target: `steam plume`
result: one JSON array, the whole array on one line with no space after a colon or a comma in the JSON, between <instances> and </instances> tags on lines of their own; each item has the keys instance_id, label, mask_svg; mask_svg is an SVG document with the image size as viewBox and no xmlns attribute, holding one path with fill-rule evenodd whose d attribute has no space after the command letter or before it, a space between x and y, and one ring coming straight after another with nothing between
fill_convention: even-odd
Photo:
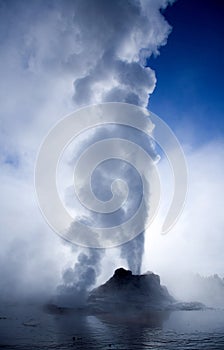
<instances>
[{"instance_id":1,"label":"steam plume","mask_svg":"<svg viewBox=\"0 0 224 350\"><path fill-rule=\"evenodd\" d=\"M74 88L73 101L78 106L111 101L130 103L147 107L149 94L153 92L156 82L155 74L150 68L145 66L145 59L153 53L158 53L158 47L165 44L170 28L159 11L168 5L168 1L134 1L125 2L117 0L108 2L98 0L96 1L78 1L71 3L68 14L68 8L64 9L66 14L69 18L74 12L74 21L70 20L73 26L75 51L68 58L67 65L74 70L76 78L73 83ZM69 269L63 274L64 286L61 290L74 288L81 289L88 288L95 283L95 275L99 268L101 253L93 251L89 252L91 259L81 252L78 258L79 263L73 269ZM129 267L134 273L140 273L144 246L144 231L139 236L121 247L121 256L126 259ZM103 197L101 186L105 192L106 184L110 182L113 169L109 164L98 170L98 178L95 178L95 195ZM74 149L84 150L92 142L108 137L110 131L106 128L94 131L94 133L87 137L78 145ZM90 218L91 221L106 227L112 219L114 225L128 216L127 210L120 210L119 217L96 215ZM147 143L148 152L153 153L154 151L151 143L141 136L133 134L131 138L142 146ZM119 135L126 139L130 138L130 130L115 126L113 131L115 135ZM126 165L117 164L116 178L120 177ZM130 181L130 187L133 186L133 173L126 171L125 181ZM67 284L67 276L74 277L72 286ZM139 188L137 184L132 198L137 198ZM128 205L130 213L135 205L133 200ZM88 215L82 210L78 217ZM147 203L145 203L145 214L147 217ZM67 188L67 201L70 196ZM83 281L85 276L88 281ZM78 158L76 154L73 160Z\"/></svg>"},{"instance_id":2,"label":"steam plume","mask_svg":"<svg viewBox=\"0 0 224 350\"><path fill-rule=\"evenodd\" d=\"M1 171L2 182L7 190L4 194L2 224L4 231L1 247L1 276L4 281L4 293L16 290L10 286L15 285L23 292L30 290L31 283L36 291L44 287L48 291L53 289L59 277L62 262L66 255L60 242L48 232L48 227L43 222L33 197L33 171L37 152L43 138L55 122L64 115L83 105L94 103L112 101L121 101L146 106L148 102L148 96L153 92L156 82L155 74L151 68L145 66L146 58L158 54L158 48L165 44L171 29L160 11L173 1L161 0L132 0L128 1L116 0L111 1L97 0L45 0L33 1L23 0L21 1L1 1L0 11L1 33L1 83L1 125L0 136L2 166ZM89 136L89 140L85 139L78 147L83 150L89 142L104 136L110 131L100 129ZM27 254L20 254L17 258L17 240L26 250ZM93 265L98 274L101 254L98 259L94 260ZM104 180L108 176L109 170L99 171ZM18 219L17 227L11 223L15 212ZM130 136L130 130L122 130L122 137ZM135 203L134 199L126 206L130 211ZM88 271L89 263L84 259L82 263ZM144 244L133 244L133 251ZM106 225L106 220L99 217L98 221ZM75 208L80 216L86 217L84 213ZM135 199L139 188L136 184L134 197ZM114 129L115 134L121 133L118 127ZM145 141L139 138L139 143L144 145ZM63 279L64 285L68 286L67 279ZM15 257L9 261L10 254ZM91 283L95 283L94 278L90 279ZM96 195L100 195L99 186ZM29 265L32 256L32 266ZM47 264L49 271L44 268ZM9 90L11 98L9 103Z\"/></svg>"}]
</instances>

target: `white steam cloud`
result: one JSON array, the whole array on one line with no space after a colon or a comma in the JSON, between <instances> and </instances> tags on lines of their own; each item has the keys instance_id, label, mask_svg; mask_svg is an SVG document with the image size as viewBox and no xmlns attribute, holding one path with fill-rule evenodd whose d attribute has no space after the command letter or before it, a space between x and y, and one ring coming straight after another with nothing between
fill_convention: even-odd
<instances>
[{"instance_id":1,"label":"white steam cloud","mask_svg":"<svg viewBox=\"0 0 224 350\"><path fill-rule=\"evenodd\" d=\"M59 280L62 267L67 263L68 269L63 275L64 287L83 289L91 287L96 281L101 255L95 260L91 258L94 252L80 253L77 263L71 265L73 252L66 246L62 246L61 242L43 223L34 199L33 172L37 150L43 138L55 121L75 108L88 104L110 101L120 101L147 106L149 94L153 92L156 82L155 74L149 67L145 67L146 59L153 54L158 54L159 47L165 44L171 29L160 11L173 1L161 0L133 0L129 1L77 0L36 1L32 2L25 0L20 2L14 1L1 1L0 10L1 79L0 83L1 119L0 135L1 143L1 185L3 183L1 229L2 241L0 251L1 266L0 277L4 282L1 286L4 295L8 294L9 289L13 295L12 285L19 286L13 290L20 295L32 291L44 293L53 290ZM128 254L131 250L142 259L144 235L122 248L122 255L129 262ZM136 273L140 271L141 263L136 262L135 267ZM82 279L88 272L92 272L92 278ZM77 280L77 275L82 276L81 280ZM93 139L98 137L95 131ZM74 281L70 282L70 277L74 277ZM81 147L85 147L85 139Z\"/></svg>"}]
</instances>

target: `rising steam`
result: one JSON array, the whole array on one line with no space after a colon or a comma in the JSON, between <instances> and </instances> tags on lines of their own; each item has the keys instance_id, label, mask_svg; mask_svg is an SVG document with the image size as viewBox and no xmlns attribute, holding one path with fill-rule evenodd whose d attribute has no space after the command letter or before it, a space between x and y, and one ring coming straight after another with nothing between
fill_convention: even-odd
<instances>
[{"instance_id":1,"label":"rising steam","mask_svg":"<svg viewBox=\"0 0 224 350\"><path fill-rule=\"evenodd\" d=\"M80 106L104 102L125 102L147 107L149 94L153 92L156 81L155 74L150 68L145 66L146 58L150 57L152 53L158 53L158 47L165 44L170 28L159 10L167 6L168 1L131 1L127 2L117 1L99 1L78 1L70 3L69 10L63 7L63 15L68 16L70 24L74 33L73 42L73 53L66 64L74 69L75 79L73 83L74 89L73 100L76 106ZM127 164L111 161L96 169L94 179L92 183L96 196L102 200L108 200L108 191L112 180L123 177L132 190L132 197L128 198L126 209L124 208L114 215L90 215L72 201L73 189L67 187L65 200L75 212L78 212L78 217L88 218L94 226L108 227L113 223L114 227L127 218L137 205L140 188L135 175ZM116 125L111 132L109 127L97 128L81 138L73 147L73 159L72 166L80 153L86 149L92 143L113 136L129 139L143 147L147 143L147 151L155 156L153 143L129 128L122 128ZM96 282L95 278L82 278L90 272L95 276L99 271L101 253L88 251L91 257L97 255L97 259L89 259L81 252L78 258L78 262L73 269L69 268L63 275L64 287L60 287L61 292L65 293L72 288L78 288L82 284L81 290L88 289ZM144 248L144 231L138 236L121 247L121 257L126 259L129 268L135 273L140 273ZM145 209L142 222L146 221L148 206L148 202L144 202ZM68 284L65 276L73 276L72 287ZM149 199L149 187L145 194ZM72 230L75 230L76 222L72 226ZM74 20L70 17L74 13ZM150 175L146 173L146 178Z\"/></svg>"},{"instance_id":2,"label":"rising steam","mask_svg":"<svg viewBox=\"0 0 224 350\"><path fill-rule=\"evenodd\" d=\"M115 0L111 1L97 0L54 0L24 1L2 1L0 6L1 26L1 71L2 81L1 134L0 142L3 152L2 159L1 178L4 188L2 214L3 240L0 253L1 263L1 278L4 282L4 294L24 292L31 291L31 284L36 292L50 293L59 280L61 265L67 255L60 242L50 235L46 226L43 222L33 197L33 170L39 146L43 138L55 122L67 113L86 105L104 102L119 101L147 107L149 95L154 91L156 83L155 73L151 68L145 66L146 58L157 54L160 46L165 45L171 29L160 11L173 1L165 0L133 0L127 1ZM120 176L123 170L123 178L131 184L132 195L116 220L121 221L129 216L138 205L140 184L138 177L130 167L117 162L116 166L112 163L96 169L93 185L96 195L103 200L109 200L111 181ZM135 272L139 272L144 248L144 234L122 248L121 254ZM99 128L80 136L70 159L71 169L80 153L89 145L100 139L111 137L112 130L108 128ZM71 248L75 257L72 266L74 280L71 284L63 277L64 290L78 283L78 275L85 276L92 262L93 275L99 274L102 254L95 260L81 259L83 271L74 267L79 254ZM91 217L72 202L72 193L68 185L65 189L64 200L79 217L90 222L104 226L109 224L105 216ZM130 128L121 129L117 126L112 129L114 135L137 143L145 148L155 157L152 142L132 132ZM96 281L91 277L81 289L90 288ZM94 255L94 251L83 251L87 256ZM129 257L131 252L136 258L136 263ZM19 254L17 249L24 249L27 253ZM16 225L12 225L15 215L17 219ZM17 285L17 290L11 286Z\"/></svg>"}]
</instances>

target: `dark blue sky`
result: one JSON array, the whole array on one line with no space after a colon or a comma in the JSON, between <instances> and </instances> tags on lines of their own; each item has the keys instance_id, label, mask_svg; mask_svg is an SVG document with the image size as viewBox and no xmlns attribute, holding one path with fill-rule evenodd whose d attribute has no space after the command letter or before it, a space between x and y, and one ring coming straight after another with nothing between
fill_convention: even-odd
<instances>
[{"instance_id":1,"label":"dark blue sky","mask_svg":"<svg viewBox=\"0 0 224 350\"><path fill-rule=\"evenodd\" d=\"M157 86L150 99L149 109L164 119L176 132L183 142L189 140L193 143L202 143L211 139L223 137L224 133L224 94L223 90L224 68L224 0L179 0L168 8L164 13L166 18L173 28L172 32L169 37L167 45L160 50L160 56L149 59L149 65L156 71L157 79Z\"/></svg>"}]
</instances>

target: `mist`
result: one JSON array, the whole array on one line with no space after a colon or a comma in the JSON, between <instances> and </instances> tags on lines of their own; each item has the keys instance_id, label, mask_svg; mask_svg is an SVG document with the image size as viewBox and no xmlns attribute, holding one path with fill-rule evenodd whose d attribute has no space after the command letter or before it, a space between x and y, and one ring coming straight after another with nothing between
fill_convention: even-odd
<instances>
[{"instance_id":1,"label":"mist","mask_svg":"<svg viewBox=\"0 0 224 350\"><path fill-rule=\"evenodd\" d=\"M172 293L180 299L209 299L194 291L195 282L189 283L187 288L180 288L179 275L186 281L185 276L198 273L205 277L217 274L223 279L222 256L223 227L224 223L221 211L223 192L223 141L209 141L201 147L193 149L188 144L184 145L190 173L189 186L189 196L182 216L174 228L165 236L161 236L159 229L171 194L168 170L162 158L160 164L162 183L164 187L161 212L156 221L147 231L140 234L137 238L121 247L108 249L107 251L90 250L72 246L57 236L45 222L38 208L33 180L36 157L41 142L52 126L65 115L82 106L94 103L120 101L146 107L149 99L156 86L156 72L146 65L146 60L153 55L158 55L160 48L166 44L171 28L161 12L173 1L97 1L19 1L1 1L1 21L1 83L1 121L0 136L1 151L0 158L1 200L0 296L5 299L20 299L34 296L46 299L58 292L63 303L74 303L95 286L106 281L117 267L123 266L138 274L150 270L159 274ZM97 195L104 200L109 198L111 181L123 172L123 177L132 184L133 198L114 220L122 221L135 210L139 200L141 184L133 170L117 162L117 170L113 172L114 166L110 164L96 170L94 186ZM93 142L111 136L110 130L103 128L81 137L71 148L62 168L62 178L70 172L80 152ZM107 225L112 221L101 216L91 217L73 201L69 180L65 178L61 181L62 195L68 208L80 218L96 224ZM140 135L132 134L129 129L117 129L112 130L116 135L137 142L155 158L157 153L152 143Z\"/></svg>"},{"instance_id":2,"label":"mist","mask_svg":"<svg viewBox=\"0 0 224 350\"><path fill-rule=\"evenodd\" d=\"M171 192L169 184L171 180L169 173L168 165L164 159L160 162L161 172L166 178L168 182L163 182L163 194L162 203L158 217L147 232L146 236L145 253L143 261L143 269L147 270L149 266L152 270L160 275L163 283L167 286L170 292L178 299L190 301L197 300L203 302L207 305L215 307L223 307L223 273L222 252L223 230L224 222L222 213L223 181L223 140L210 141L194 150L185 143L185 153L188 165L189 181L187 198L183 212L179 220L170 232L163 237L159 233L162 217L166 212ZM217 273L218 277L213 278Z\"/></svg>"},{"instance_id":3,"label":"mist","mask_svg":"<svg viewBox=\"0 0 224 350\"><path fill-rule=\"evenodd\" d=\"M2 295L8 296L34 294L51 294L53 290L64 283L64 289L67 285L66 270L73 269L75 276L77 269L76 262L84 256L81 249L71 247L56 236L44 222L37 206L33 184L33 174L36 156L39 146L49 129L64 115L83 105L111 101L120 101L147 106L149 94L153 92L156 82L155 72L149 67L145 67L145 60L152 54L156 55L160 46L165 45L171 29L159 10L168 6L168 1L149 2L133 1L126 3L119 1L107 2L99 1L40 1L31 3L27 1L1 3L1 31L2 35L1 66L2 85L1 94L2 107L1 114L1 142L2 148L1 159L2 207L1 225L2 229L1 258L1 278L4 282L1 287ZM132 242L134 250L140 248L142 257L143 245L140 241L138 246ZM100 258L94 264L93 269L99 272ZM95 278L91 278L87 283L89 288L95 284ZM100 138L95 131L88 141ZM130 130L122 130L123 137L130 135ZM105 179L110 168L99 175ZM85 218L85 213L79 212L80 217ZM81 150L85 147L85 142L79 146ZM69 198L69 187L65 198ZM139 138L140 144L146 141ZM86 271L90 268L87 262ZM10 90L10 103L8 96Z\"/></svg>"}]
</instances>

